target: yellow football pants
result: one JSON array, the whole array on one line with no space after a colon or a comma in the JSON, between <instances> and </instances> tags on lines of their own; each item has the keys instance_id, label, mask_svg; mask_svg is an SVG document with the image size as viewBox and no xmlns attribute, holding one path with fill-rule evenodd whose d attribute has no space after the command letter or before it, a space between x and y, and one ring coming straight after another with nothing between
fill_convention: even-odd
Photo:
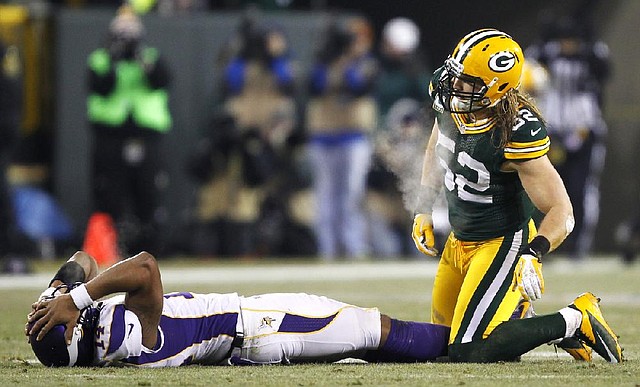
<instances>
[{"instance_id":1,"label":"yellow football pants","mask_svg":"<svg viewBox=\"0 0 640 387\"><path fill-rule=\"evenodd\" d=\"M472 242L460 241L451 233L445 245L435 278L432 299L431 322L452 327L449 343L465 343L485 338L501 323L508 320L518 305L521 295L517 288L513 289L514 271L521 250L525 242L531 240L536 233L535 225L532 220L527 227L512 234L480 242Z\"/></svg>"}]
</instances>

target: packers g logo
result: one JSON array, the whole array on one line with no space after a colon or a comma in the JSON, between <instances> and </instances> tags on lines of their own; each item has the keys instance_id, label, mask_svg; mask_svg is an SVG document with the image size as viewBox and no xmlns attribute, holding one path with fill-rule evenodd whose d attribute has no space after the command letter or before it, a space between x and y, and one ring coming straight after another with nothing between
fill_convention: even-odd
<instances>
[{"instance_id":1,"label":"packers g logo","mask_svg":"<svg viewBox=\"0 0 640 387\"><path fill-rule=\"evenodd\" d=\"M488 64L490 69L496 72L505 72L509 70L515 66L517 59L515 55L511 52L507 51L500 51L491 56Z\"/></svg>"}]
</instances>

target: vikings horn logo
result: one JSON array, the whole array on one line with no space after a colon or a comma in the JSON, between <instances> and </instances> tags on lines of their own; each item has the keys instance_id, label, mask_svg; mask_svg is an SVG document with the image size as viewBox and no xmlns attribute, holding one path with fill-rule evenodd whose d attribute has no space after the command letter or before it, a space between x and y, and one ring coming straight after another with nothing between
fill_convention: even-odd
<instances>
[{"instance_id":1,"label":"vikings horn logo","mask_svg":"<svg viewBox=\"0 0 640 387\"><path fill-rule=\"evenodd\" d=\"M272 328L272 322L275 322L276 320L268 316L266 316L261 319L261 323L259 327L259 329L262 329L268 327Z\"/></svg>"}]
</instances>

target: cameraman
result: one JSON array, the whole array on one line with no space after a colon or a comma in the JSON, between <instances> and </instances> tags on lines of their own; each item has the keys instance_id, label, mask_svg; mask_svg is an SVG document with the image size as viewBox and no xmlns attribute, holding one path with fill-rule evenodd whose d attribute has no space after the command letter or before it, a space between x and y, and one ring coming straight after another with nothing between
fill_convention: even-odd
<instances>
[{"instance_id":1,"label":"cameraman","mask_svg":"<svg viewBox=\"0 0 640 387\"><path fill-rule=\"evenodd\" d=\"M164 133L170 130L172 123L168 102L169 73L157 49L142 44L144 29L139 17L129 8L123 5L111 23L106 46L96 50L88 57L89 77L88 118L93 130L93 177L94 211L105 213L113 218L122 247L126 250L139 250L142 245L155 251L159 248L157 237L163 217L160 195L167 184L167 176L162 163L161 142Z\"/></svg>"},{"instance_id":2,"label":"cameraman","mask_svg":"<svg viewBox=\"0 0 640 387\"><path fill-rule=\"evenodd\" d=\"M372 91L377 73L377 62L372 58L373 32L368 20L360 17L353 17L340 24L330 27L324 48L320 51L310 77L310 88L311 98L307 106L306 119L310 140L309 150L313 171L316 206L316 234L320 256L326 260L332 260L339 256L344 256L350 259L363 259L369 254L366 232L366 222L363 208L366 186L366 178L369 170L372 150L369 137L376 125L377 110Z\"/></svg>"},{"instance_id":3,"label":"cameraman","mask_svg":"<svg viewBox=\"0 0 640 387\"><path fill-rule=\"evenodd\" d=\"M233 257L280 255L279 241L283 227L268 227L268 232L262 231L265 221L270 224L263 209L265 200L273 196L284 203L287 199L283 192L290 177L292 146L290 138L296 126L296 104L292 96L295 84L295 64L290 52L288 39L284 30L277 25L267 25L260 21L260 15L250 9L242 20L237 30L223 52L224 57L220 90L224 90L224 96L201 143L203 148L192 159L192 171L202 185L199 191L198 215L195 248L197 254Z\"/></svg>"}]
</instances>

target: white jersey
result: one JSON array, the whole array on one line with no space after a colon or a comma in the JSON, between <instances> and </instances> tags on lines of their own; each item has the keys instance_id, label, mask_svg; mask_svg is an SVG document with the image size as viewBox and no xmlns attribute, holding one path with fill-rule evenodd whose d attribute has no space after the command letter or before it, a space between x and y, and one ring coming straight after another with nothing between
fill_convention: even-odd
<instances>
[{"instance_id":1,"label":"white jersey","mask_svg":"<svg viewBox=\"0 0 640 387\"><path fill-rule=\"evenodd\" d=\"M376 349L379 345L381 332L380 313L376 308L361 308L324 297L305 294L268 294L250 297L241 297L236 294L200 294L183 292L166 294L158 331L158 340L155 348L145 348L142 344L142 328L139 320L134 313L126 309L123 296L117 296L99 303L100 315L96 331L96 356L99 366L117 362L148 367L164 367L191 364L219 364L224 360L230 360L224 364L266 364L305 361L331 361L356 356L364 351ZM237 348L231 348L236 334L244 339Z\"/></svg>"},{"instance_id":2,"label":"white jersey","mask_svg":"<svg viewBox=\"0 0 640 387\"><path fill-rule=\"evenodd\" d=\"M134 313L126 309L123 296L116 296L101 303L99 320L96 330L96 357L100 365L118 361L131 364L149 367L157 367L178 366L186 364L214 364L223 360L230 350L232 341L236 334L239 310L239 298L237 294L168 293L164 297L163 309L158 330L158 340L155 348L145 348L142 343L142 329L140 321Z\"/></svg>"}]
</instances>

